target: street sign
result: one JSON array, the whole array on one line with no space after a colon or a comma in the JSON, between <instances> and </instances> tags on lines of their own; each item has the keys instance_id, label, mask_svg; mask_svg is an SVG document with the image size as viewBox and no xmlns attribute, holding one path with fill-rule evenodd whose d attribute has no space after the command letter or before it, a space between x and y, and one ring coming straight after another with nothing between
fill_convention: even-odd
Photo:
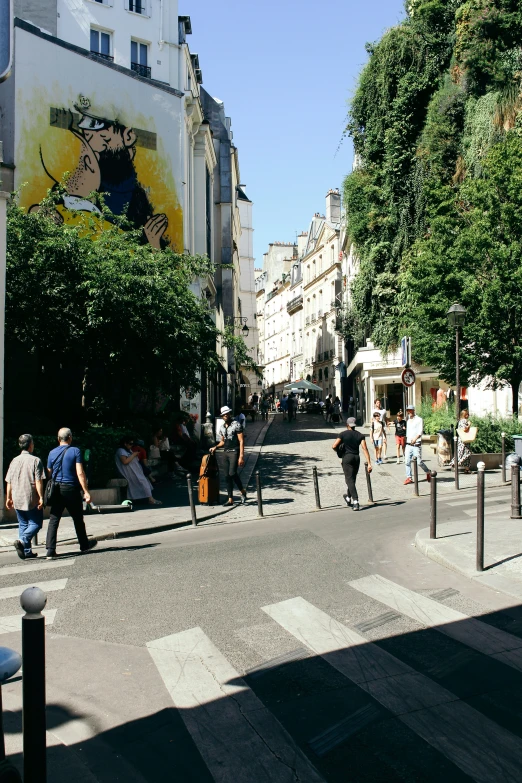
<instances>
[{"instance_id":1,"label":"street sign","mask_svg":"<svg viewBox=\"0 0 522 783\"><path fill-rule=\"evenodd\" d=\"M401 365L404 367L408 367L411 363L411 337L403 337L401 340Z\"/></svg>"},{"instance_id":2,"label":"street sign","mask_svg":"<svg viewBox=\"0 0 522 783\"><path fill-rule=\"evenodd\" d=\"M13 0L0 0L0 83L7 79L10 74L12 66L13 50Z\"/></svg>"},{"instance_id":3,"label":"street sign","mask_svg":"<svg viewBox=\"0 0 522 783\"><path fill-rule=\"evenodd\" d=\"M414 371L410 368L405 368L402 373L401 377L403 385L407 387L411 387L415 384L416 376Z\"/></svg>"}]
</instances>

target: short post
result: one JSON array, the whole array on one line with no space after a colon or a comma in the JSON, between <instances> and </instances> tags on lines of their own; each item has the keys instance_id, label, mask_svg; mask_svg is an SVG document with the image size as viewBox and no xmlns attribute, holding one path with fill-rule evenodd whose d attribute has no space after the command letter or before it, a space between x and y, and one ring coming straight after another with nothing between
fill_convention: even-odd
<instances>
[{"instance_id":1,"label":"short post","mask_svg":"<svg viewBox=\"0 0 522 783\"><path fill-rule=\"evenodd\" d=\"M414 488L413 493L415 497L419 497L418 469L418 461L417 457L413 457L411 461L412 465L413 478L414 484Z\"/></svg>"},{"instance_id":2,"label":"short post","mask_svg":"<svg viewBox=\"0 0 522 783\"><path fill-rule=\"evenodd\" d=\"M13 676L20 668L22 664L22 659L18 652L4 647L0 647L0 783L22 783L22 780L16 768L6 759L5 752L5 748L3 722L3 713L1 685Z\"/></svg>"},{"instance_id":3,"label":"short post","mask_svg":"<svg viewBox=\"0 0 522 783\"><path fill-rule=\"evenodd\" d=\"M485 483L485 463L482 461L477 463L477 536L476 559L476 570L480 572L484 571L484 505Z\"/></svg>"},{"instance_id":4,"label":"short post","mask_svg":"<svg viewBox=\"0 0 522 783\"><path fill-rule=\"evenodd\" d=\"M256 484L257 492L258 514L259 517L263 517L264 515L262 497L261 480L259 471L256 471Z\"/></svg>"},{"instance_id":5,"label":"short post","mask_svg":"<svg viewBox=\"0 0 522 783\"><path fill-rule=\"evenodd\" d=\"M501 436L502 441L501 450L502 454L501 471L502 482L506 484L506 463L505 465L506 457L506 446L505 441L506 437L506 433L502 431Z\"/></svg>"},{"instance_id":6,"label":"short post","mask_svg":"<svg viewBox=\"0 0 522 783\"><path fill-rule=\"evenodd\" d=\"M511 519L518 519L522 518L521 512L520 489L520 472L521 458L517 455L512 458L511 465Z\"/></svg>"},{"instance_id":7,"label":"short post","mask_svg":"<svg viewBox=\"0 0 522 783\"><path fill-rule=\"evenodd\" d=\"M365 462L365 471L367 486L368 500L370 504L374 504L375 500L374 502L370 473L368 469L368 464L369 463Z\"/></svg>"},{"instance_id":8,"label":"short post","mask_svg":"<svg viewBox=\"0 0 522 783\"><path fill-rule=\"evenodd\" d=\"M321 509L321 506L318 479L317 469L314 465L313 470L313 478L315 495L316 509Z\"/></svg>"},{"instance_id":9,"label":"short post","mask_svg":"<svg viewBox=\"0 0 522 783\"><path fill-rule=\"evenodd\" d=\"M458 453L458 441L459 439L457 433L454 436L454 468L455 486L455 490L459 490L459 476Z\"/></svg>"},{"instance_id":10,"label":"short post","mask_svg":"<svg viewBox=\"0 0 522 783\"><path fill-rule=\"evenodd\" d=\"M192 526L195 527L197 526L197 522L196 511L193 492L192 481L191 475L189 472L186 477L187 479L187 484L189 500L191 515Z\"/></svg>"},{"instance_id":11,"label":"short post","mask_svg":"<svg viewBox=\"0 0 522 783\"><path fill-rule=\"evenodd\" d=\"M437 539L437 471L431 471L430 498L430 539Z\"/></svg>"},{"instance_id":12,"label":"short post","mask_svg":"<svg viewBox=\"0 0 522 783\"><path fill-rule=\"evenodd\" d=\"M45 619L42 613L47 601L47 595L38 587L29 587L21 594L20 603L26 614L22 617L23 705L23 743L24 783L46 783L47 778L46 761L46 698L45 675Z\"/></svg>"}]
</instances>

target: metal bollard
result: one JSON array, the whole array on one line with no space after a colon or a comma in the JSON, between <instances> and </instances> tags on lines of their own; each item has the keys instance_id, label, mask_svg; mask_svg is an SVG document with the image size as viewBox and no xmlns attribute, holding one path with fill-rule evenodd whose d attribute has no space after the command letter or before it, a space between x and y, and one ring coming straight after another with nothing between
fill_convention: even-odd
<instances>
[{"instance_id":1,"label":"metal bollard","mask_svg":"<svg viewBox=\"0 0 522 783\"><path fill-rule=\"evenodd\" d=\"M416 457L413 457L411 461L412 467L414 485L413 496L419 497L418 469L418 461Z\"/></svg>"},{"instance_id":2,"label":"metal bollard","mask_svg":"<svg viewBox=\"0 0 522 783\"><path fill-rule=\"evenodd\" d=\"M430 498L430 539L437 539L437 471L431 471Z\"/></svg>"},{"instance_id":3,"label":"metal bollard","mask_svg":"<svg viewBox=\"0 0 522 783\"><path fill-rule=\"evenodd\" d=\"M484 569L484 504L485 482L485 463L480 461L477 465L477 539L476 558L476 570L482 572Z\"/></svg>"},{"instance_id":4,"label":"metal bollard","mask_svg":"<svg viewBox=\"0 0 522 783\"><path fill-rule=\"evenodd\" d=\"M22 688L23 694L23 743L24 783L46 783L47 778L46 761L46 699L45 676L45 619L42 613L47 601L47 595L38 587L29 587L21 594L20 603L26 613L22 618L22 650L23 672Z\"/></svg>"},{"instance_id":5,"label":"metal bollard","mask_svg":"<svg viewBox=\"0 0 522 783\"><path fill-rule=\"evenodd\" d=\"M262 497L261 480L259 471L256 471L256 484L257 492L258 514L259 517L263 517L264 515Z\"/></svg>"},{"instance_id":6,"label":"metal bollard","mask_svg":"<svg viewBox=\"0 0 522 783\"><path fill-rule=\"evenodd\" d=\"M315 495L316 509L321 509L321 506L318 479L317 469L314 465L313 469L313 478Z\"/></svg>"},{"instance_id":7,"label":"metal bollard","mask_svg":"<svg viewBox=\"0 0 522 783\"><path fill-rule=\"evenodd\" d=\"M454 436L454 471L455 489L459 491L459 475L458 454L458 441L459 439L457 433Z\"/></svg>"},{"instance_id":8,"label":"metal bollard","mask_svg":"<svg viewBox=\"0 0 522 783\"><path fill-rule=\"evenodd\" d=\"M20 668L22 664L22 659L18 652L5 647L0 647L0 783L22 783L21 777L15 767L6 759L5 748L3 722L3 710L1 685L13 676Z\"/></svg>"},{"instance_id":9,"label":"metal bollard","mask_svg":"<svg viewBox=\"0 0 522 783\"><path fill-rule=\"evenodd\" d=\"M197 526L197 522L196 511L193 492L192 481L191 475L189 472L186 477L187 479L187 484L191 514L192 526L195 527Z\"/></svg>"},{"instance_id":10,"label":"metal bollard","mask_svg":"<svg viewBox=\"0 0 522 783\"><path fill-rule=\"evenodd\" d=\"M522 518L521 512L520 489L520 472L521 458L517 456L512 457L511 472L511 519L518 519Z\"/></svg>"},{"instance_id":11,"label":"metal bollard","mask_svg":"<svg viewBox=\"0 0 522 783\"><path fill-rule=\"evenodd\" d=\"M501 450L502 458L501 467L501 478L503 483L506 483L506 446L505 441L506 437L506 433L502 431L501 436L501 443L502 441Z\"/></svg>"},{"instance_id":12,"label":"metal bollard","mask_svg":"<svg viewBox=\"0 0 522 783\"><path fill-rule=\"evenodd\" d=\"M370 472L368 470L368 464L369 463L365 462L365 470L367 485L368 499L370 504L374 504L373 494L371 480Z\"/></svg>"}]
</instances>

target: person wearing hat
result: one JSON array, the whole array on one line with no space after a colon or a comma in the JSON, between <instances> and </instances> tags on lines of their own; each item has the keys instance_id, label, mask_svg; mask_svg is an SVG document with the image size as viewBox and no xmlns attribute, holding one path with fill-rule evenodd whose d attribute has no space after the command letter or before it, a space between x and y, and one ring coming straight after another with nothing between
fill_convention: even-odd
<instances>
[{"instance_id":1,"label":"person wearing hat","mask_svg":"<svg viewBox=\"0 0 522 783\"><path fill-rule=\"evenodd\" d=\"M411 404L406 406L407 419L406 430L406 441L405 456L406 476L405 485L413 483L411 468L411 462L414 457L417 459L417 464L421 466L426 473L426 477L428 482L432 479L429 470L422 460L421 449L423 429L423 419L415 414L415 406Z\"/></svg>"},{"instance_id":2,"label":"person wearing hat","mask_svg":"<svg viewBox=\"0 0 522 783\"><path fill-rule=\"evenodd\" d=\"M370 455L365 439L365 435L355 430L356 422L355 418L351 417L346 420L346 430L342 432L331 447L336 451L342 446L343 453L342 460L342 465L345 476L347 487L347 494L342 495L346 505L355 511L359 511L359 500L356 485L356 480L360 465L360 448L362 448L363 453L368 465L368 472L372 470Z\"/></svg>"},{"instance_id":3,"label":"person wearing hat","mask_svg":"<svg viewBox=\"0 0 522 783\"><path fill-rule=\"evenodd\" d=\"M233 410L227 406L223 406L220 412L224 422L218 433L220 440L217 445L209 450L210 454L214 454L217 448L224 448L224 462L226 477L227 491L228 499L224 506L231 506L234 504L233 493L233 485L236 484L241 494L241 503L246 504L246 491L243 487L241 480L237 472L237 468L244 466L244 441L243 428L240 422L233 420Z\"/></svg>"}]
</instances>

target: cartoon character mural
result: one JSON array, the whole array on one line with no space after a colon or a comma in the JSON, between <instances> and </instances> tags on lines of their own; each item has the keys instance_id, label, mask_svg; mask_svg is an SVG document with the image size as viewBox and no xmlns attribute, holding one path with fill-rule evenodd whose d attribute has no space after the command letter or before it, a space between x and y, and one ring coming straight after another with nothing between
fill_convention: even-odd
<instances>
[{"instance_id":1,"label":"cartoon character mural","mask_svg":"<svg viewBox=\"0 0 522 783\"><path fill-rule=\"evenodd\" d=\"M71 212L80 211L101 212L91 198L94 192L103 194L105 203L114 215L126 215L134 228L142 228L144 240L157 249L167 244L164 237L168 224L167 216L162 213L156 214L148 194L138 180L134 162L138 144L156 150L156 134L135 129L118 119L109 118L98 112L92 111L90 100L80 95L79 102L74 105L76 112L52 107L50 111L50 126L66 129L79 140L81 145L77 167L65 182L66 195L61 199L64 209ZM50 179L57 183L58 179L47 169L42 150L40 150L42 165ZM32 205L29 211L38 209L38 205ZM66 218L59 212L61 221Z\"/></svg>"}]
</instances>

